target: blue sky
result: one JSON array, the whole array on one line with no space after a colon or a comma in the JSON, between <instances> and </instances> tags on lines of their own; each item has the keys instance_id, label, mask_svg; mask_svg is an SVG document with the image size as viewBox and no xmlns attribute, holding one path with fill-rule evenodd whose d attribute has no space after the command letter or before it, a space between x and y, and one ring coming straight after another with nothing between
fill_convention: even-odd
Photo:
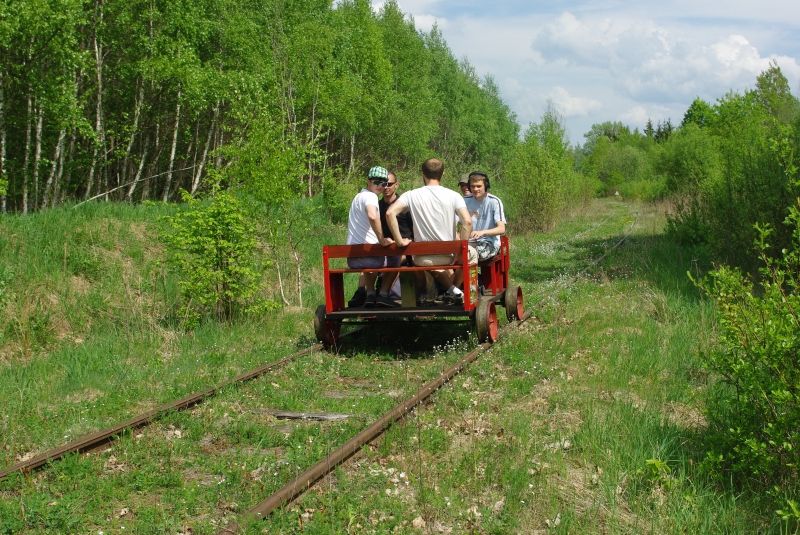
<instances>
[{"instance_id":1,"label":"blue sky","mask_svg":"<svg viewBox=\"0 0 800 535\"><path fill-rule=\"evenodd\" d=\"M549 102L561 113L572 144L583 143L583 135L594 124L612 119L641 129L649 117L656 123L671 117L673 124L679 124L687 107L696 96L712 102L730 91L742 92L754 86L756 76L768 67L770 60L776 61L788 79L793 93L800 96L800 4L797 0L727 1L678 0L668 3L644 0L638 2L608 1L573 1L527 2L519 0L472 1L462 0L398 0L399 7L413 19L418 30L425 32L437 23L456 58L467 58L479 74L493 76L505 101L516 114L523 129L540 119ZM383 0L372 0L377 11Z\"/></svg>"}]
</instances>

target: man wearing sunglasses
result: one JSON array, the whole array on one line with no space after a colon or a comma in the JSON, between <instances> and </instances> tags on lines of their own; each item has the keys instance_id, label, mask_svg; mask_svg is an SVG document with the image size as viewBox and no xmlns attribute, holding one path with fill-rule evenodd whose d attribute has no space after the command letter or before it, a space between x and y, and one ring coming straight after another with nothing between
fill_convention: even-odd
<instances>
[{"instance_id":1,"label":"man wearing sunglasses","mask_svg":"<svg viewBox=\"0 0 800 535\"><path fill-rule=\"evenodd\" d=\"M358 244L379 244L383 246L387 246L393 243L392 239L384 235L381 227L378 195L383 193L389 181L389 173L384 167L374 166L368 171L366 186L355 197L351 203L348 221L347 245ZM370 269L381 268L387 265L387 257L383 256L373 257L347 258L347 262L350 269L363 269L363 285L360 284L356 292L348 303L350 307L379 305L384 306L396 306L395 302L387 297L392 281L387 278L383 281L386 288L381 287L381 299L375 293L375 281L378 273L367 271Z\"/></svg>"}]
</instances>

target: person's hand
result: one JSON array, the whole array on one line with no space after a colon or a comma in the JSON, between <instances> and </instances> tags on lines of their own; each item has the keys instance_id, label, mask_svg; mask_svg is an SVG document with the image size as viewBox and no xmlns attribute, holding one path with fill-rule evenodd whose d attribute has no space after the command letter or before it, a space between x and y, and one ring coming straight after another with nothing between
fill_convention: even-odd
<instances>
[{"instance_id":1,"label":"person's hand","mask_svg":"<svg viewBox=\"0 0 800 535\"><path fill-rule=\"evenodd\" d=\"M411 243L412 241L411 239L405 238L400 238L402 239L398 242L397 243L400 248L405 247Z\"/></svg>"},{"instance_id":2,"label":"person's hand","mask_svg":"<svg viewBox=\"0 0 800 535\"><path fill-rule=\"evenodd\" d=\"M483 237L483 231L473 231L470 235L470 239L476 239L481 237L482 235Z\"/></svg>"}]
</instances>

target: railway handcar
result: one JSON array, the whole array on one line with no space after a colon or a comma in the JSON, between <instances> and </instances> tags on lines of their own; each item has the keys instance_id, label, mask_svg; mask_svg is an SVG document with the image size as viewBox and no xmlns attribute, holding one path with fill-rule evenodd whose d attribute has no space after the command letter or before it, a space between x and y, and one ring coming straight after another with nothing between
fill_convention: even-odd
<instances>
[{"instance_id":1,"label":"railway handcar","mask_svg":"<svg viewBox=\"0 0 800 535\"><path fill-rule=\"evenodd\" d=\"M509 283L510 254L508 237L502 235L500 251L496 256L471 267L468 263L468 242L464 240L437 242L413 242L404 248L366 244L354 245L325 245L322 252L324 278L325 302L317 308L314 321L315 333L318 340L328 348L337 346L343 324L395 320L412 321L440 318L461 319L472 324L480 342L494 342L498 336L498 323L496 305L502 305L509 321L521 319L524 313L523 293L521 287ZM387 308L379 307L348 307L345 296L344 275L356 276L364 270L347 268L346 258L373 256L396 256L400 255L452 255L454 264L447 266L404 266L368 270L389 275L399 272L401 291L400 306ZM454 304L435 300L418 300L415 272L448 269L464 269L463 302Z\"/></svg>"}]
</instances>

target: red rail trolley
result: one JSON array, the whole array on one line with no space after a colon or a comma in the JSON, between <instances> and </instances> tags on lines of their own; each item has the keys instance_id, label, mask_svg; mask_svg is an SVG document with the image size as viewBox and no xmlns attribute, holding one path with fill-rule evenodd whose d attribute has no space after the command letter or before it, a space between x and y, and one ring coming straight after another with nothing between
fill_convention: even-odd
<instances>
[{"instance_id":1,"label":"red rail trolley","mask_svg":"<svg viewBox=\"0 0 800 535\"><path fill-rule=\"evenodd\" d=\"M504 307L509 321L520 319L524 315L522 289L516 285L509 285L510 262L508 237L502 235L500 249L497 255L476 265L468 265L468 240L436 242L413 242L401 249L395 244L386 247L368 244L352 245L325 245L322 252L324 275L325 303L317 308L314 321L316 338L329 348L337 345L343 323L398 319L413 320L443 317L462 318L473 323L479 342L493 342L498 338L497 302ZM377 307L348 307L345 298L344 274L358 274L365 271L390 274L399 273L401 290L400 306L387 308ZM443 269L464 269L463 303L448 304L437 301L418 302L415 273ZM374 256L397 256L402 255L451 255L454 260L450 266L407 266L372 269L349 269L346 264L346 258Z\"/></svg>"}]
</instances>

